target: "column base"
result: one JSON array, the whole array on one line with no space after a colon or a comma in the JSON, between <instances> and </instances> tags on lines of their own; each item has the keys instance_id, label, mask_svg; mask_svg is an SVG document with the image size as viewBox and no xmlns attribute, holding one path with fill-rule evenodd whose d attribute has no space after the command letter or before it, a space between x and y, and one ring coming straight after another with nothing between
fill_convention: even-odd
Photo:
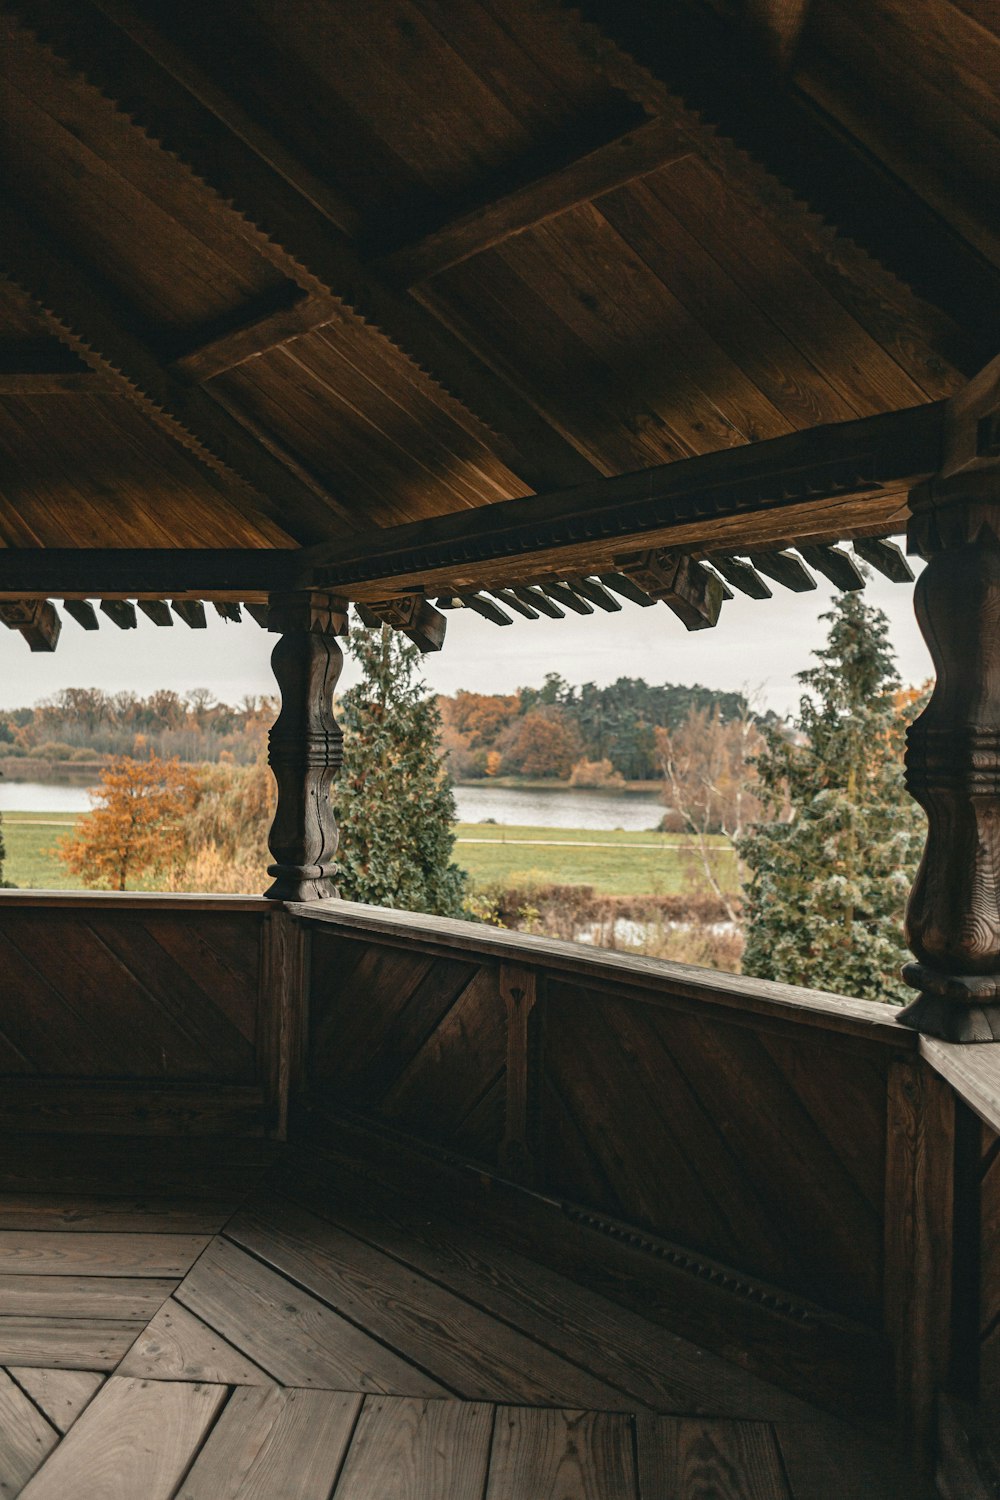
<instances>
[{"instance_id":1,"label":"column base","mask_svg":"<svg viewBox=\"0 0 1000 1500\"><path fill-rule=\"evenodd\" d=\"M287 902L304 902L337 898L339 894L332 876L309 874L299 869L276 866L268 866L267 873L276 877L270 887L263 893L265 899Z\"/></svg>"},{"instance_id":2,"label":"column base","mask_svg":"<svg viewBox=\"0 0 1000 1500\"><path fill-rule=\"evenodd\" d=\"M993 975L952 976L941 973L915 961L904 966L902 977L906 983L920 992L915 1000L899 1012L896 1018L900 1023L924 1034L957 1044L978 1044L1000 1041L1000 981Z\"/></svg>"}]
</instances>

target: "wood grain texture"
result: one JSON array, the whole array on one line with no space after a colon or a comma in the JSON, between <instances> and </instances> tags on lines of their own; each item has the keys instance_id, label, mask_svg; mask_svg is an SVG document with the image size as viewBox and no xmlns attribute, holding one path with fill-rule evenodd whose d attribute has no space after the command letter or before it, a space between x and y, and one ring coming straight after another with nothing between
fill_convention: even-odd
<instances>
[{"instance_id":1,"label":"wood grain texture","mask_svg":"<svg viewBox=\"0 0 1000 1500\"><path fill-rule=\"evenodd\" d=\"M112 1232L108 1233L0 1230L0 1273L6 1275L146 1277L177 1280L182 1277L209 1243L209 1236Z\"/></svg>"},{"instance_id":2,"label":"wood grain texture","mask_svg":"<svg viewBox=\"0 0 1000 1500\"><path fill-rule=\"evenodd\" d=\"M81 1275L0 1275L0 1315L31 1316L51 1318L112 1319L144 1322L151 1318L170 1295L179 1279Z\"/></svg>"},{"instance_id":3,"label":"wood grain texture","mask_svg":"<svg viewBox=\"0 0 1000 1500\"><path fill-rule=\"evenodd\" d=\"M315 1215L288 1204L266 1213L243 1211L228 1229L236 1242L409 1360L451 1391L469 1400L569 1401L622 1407L622 1393L472 1304Z\"/></svg>"},{"instance_id":4,"label":"wood grain texture","mask_svg":"<svg viewBox=\"0 0 1000 1500\"><path fill-rule=\"evenodd\" d=\"M155 1198L80 1196L26 1192L0 1194L0 1230L35 1231L66 1231L76 1233L83 1231L207 1235L217 1233L238 1205L235 1197L214 1203L210 1200Z\"/></svg>"},{"instance_id":5,"label":"wood grain texture","mask_svg":"<svg viewBox=\"0 0 1000 1500\"><path fill-rule=\"evenodd\" d=\"M775 1422L774 1430L793 1500L896 1500L908 1491L909 1480L903 1471L894 1437L888 1433L879 1438L859 1428L817 1412L809 1422Z\"/></svg>"},{"instance_id":6,"label":"wood grain texture","mask_svg":"<svg viewBox=\"0 0 1000 1500\"><path fill-rule=\"evenodd\" d=\"M9 1367L26 1366L74 1370L110 1371L114 1369L144 1327L144 1323L107 1319L92 1320L0 1315L0 1363Z\"/></svg>"},{"instance_id":7,"label":"wood grain texture","mask_svg":"<svg viewBox=\"0 0 1000 1500\"><path fill-rule=\"evenodd\" d=\"M627 1417L610 1414L508 1407L498 1410L485 1500L605 1500L613 1494L617 1500L639 1500L631 1426Z\"/></svg>"},{"instance_id":8,"label":"wood grain texture","mask_svg":"<svg viewBox=\"0 0 1000 1500\"><path fill-rule=\"evenodd\" d=\"M6 1500L16 1497L59 1440L59 1433L13 1379L0 1368L0 1495Z\"/></svg>"},{"instance_id":9,"label":"wood grain texture","mask_svg":"<svg viewBox=\"0 0 1000 1500\"><path fill-rule=\"evenodd\" d=\"M141 1382L112 1376L23 1492L25 1500L64 1500L70 1493L79 1500L170 1500L226 1396L224 1387Z\"/></svg>"},{"instance_id":10,"label":"wood grain texture","mask_svg":"<svg viewBox=\"0 0 1000 1500\"><path fill-rule=\"evenodd\" d=\"M170 1298L149 1321L118 1367L118 1374L142 1378L245 1386L274 1384L273 1378L180 1303Z\"/></svg>"},{"instance_id":11,"label":"wood grain texture","mask_svg":"<svg viewBox=\"0 0 1000 1500\"><path fill-rule=\"evenodd\" d=\"M444 1395L448 1390L319 1301L227 1242L215 1240L177 1291L177 1299L284 1385L395 1394Z\"/></svg>"},{"instance_id":12,"label":"wood grain texture","mask_svg":"<svg viewBox=\"0 0 1000 1500\"><path fill-rule=\"evenodd\" d=\"M60 1433L65 1433L103 1384L104 1377L97 1373L81 1370L65 1370L24 1367L10 1367L9 1372Z\"/></svg>"},{"instance_id":13,"label":"wood grain texture","mask_svg":"<svg viewBox=\"0 0 1000 1500\"><path fill-rule=\"evenodd\" d=\"M271 1389L241 1389L235 1391L177 1494L177 1500L327 1500L352 1433L362 1398L356 1395L304 1390Z\"/></svg>"},{"instance_id":14,"label":"wood grain texture","mask_svg":"<svg viewBox=\"0 0 1000 1500\"><path fill-rule=\"evenodd\" d=\"M365 1401L344 1469L331 1500L437 1500L444 1495L450 1500L481 1500L489 1460L493 1421L493 1408L479 1403L402 1400L369 1396Z\"/></svg>"},{"instance_id":15,"label":"wood grain texture","mask_svg":"<svg viewBox=\"0 0 1000 1500\"><path fill-rule=\"evenodd\" d=\"M792 1500L772 1430L766 1425L713 1422L702 1419L641 1417L637 1419L637 1451L641 1500L672 1500L676 1497L710 1500Z\"/></svg>"}]
</instances>

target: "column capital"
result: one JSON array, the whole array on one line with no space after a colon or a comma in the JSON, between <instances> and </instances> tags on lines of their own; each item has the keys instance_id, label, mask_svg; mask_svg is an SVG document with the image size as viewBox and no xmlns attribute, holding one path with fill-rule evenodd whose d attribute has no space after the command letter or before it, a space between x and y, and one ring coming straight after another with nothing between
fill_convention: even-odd
<instances>
[{"instance_id":1,"label":"column capital","mask_svg":"<svg viewBox=\"0 0 1000 1500\"><path fill-rule=\"evenodd\" d=\"M345 636L348 628L348 602L326 590L299 590L270 593L268 600L268 631L282 635L292 631L304 631L318 635Z\"/></svg>"}]
</instances>

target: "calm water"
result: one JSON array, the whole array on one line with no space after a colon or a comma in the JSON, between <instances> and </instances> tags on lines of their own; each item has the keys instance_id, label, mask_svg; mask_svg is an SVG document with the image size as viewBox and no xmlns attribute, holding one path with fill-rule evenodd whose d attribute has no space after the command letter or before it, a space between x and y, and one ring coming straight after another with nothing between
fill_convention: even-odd
<instances>
[{"instance_id":1,"label":"calm water","mask_svg":"<svg viewBox=\"0 0 1000 1500\"><path fill-rule=\"evenodd\" d=\"M612 793L582 790L562 791L517 790L486 785L457 788L455 793L460 821L476 823L492 819L498 824L637 831L656 828L664 810L654 793ZM0 777L0 811L88 812L91 805L85 787L19 782Z\"/></svg>"}]
</instances>

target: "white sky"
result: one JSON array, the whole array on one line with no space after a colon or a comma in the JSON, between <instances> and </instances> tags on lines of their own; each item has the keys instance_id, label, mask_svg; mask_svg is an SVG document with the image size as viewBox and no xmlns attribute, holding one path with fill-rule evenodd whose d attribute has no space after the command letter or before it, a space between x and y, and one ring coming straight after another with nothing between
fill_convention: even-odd
<instances>
[{"instance_id":1,"label":"white sky","mask_svg":"<svg viewBox=\"0 0 1000 1500\"><path fill-rule=\"evenodd\" d=\"M799 596L774 585L774 598L761 602L738 596L726 604L716 629L688 634L664 604L645 610L625 604L620 614L531 621L520 619L502 630L468 611L450 612L444 651L424 657L424 676L431 689L449 694L461 688L485 692L510 692L521 685L540 685L546 672L556 671L573 684L592 680L603 686L622 676L644 677L649 682L701 683L713 689L759 691L762 704L784 714L796 709L800 691L794 674L810 665L810 652L823 644L826 626L817 618L828 608L834 591L824 588ZM0 629L0 709L32 704L66 686L97 686L111 692L127 688L143 695L161 686L182 692L203 686L224 702L275 690L268 660L274 639L247 618L241 625L225 623L210 610L208 630L192 632L178 620L172 629L158 628L141 615L137 631L122 632L102 616L100 633L85 632L66 616L56 653L32 654L18 634ZM896 585L878 576L871 579L865 595L888 614L902 681L917 684L931 675L931 663L912 616L912 586ZM347 661L341 687L353 681L352 663Z\"/></svg>"}]
</instances>

